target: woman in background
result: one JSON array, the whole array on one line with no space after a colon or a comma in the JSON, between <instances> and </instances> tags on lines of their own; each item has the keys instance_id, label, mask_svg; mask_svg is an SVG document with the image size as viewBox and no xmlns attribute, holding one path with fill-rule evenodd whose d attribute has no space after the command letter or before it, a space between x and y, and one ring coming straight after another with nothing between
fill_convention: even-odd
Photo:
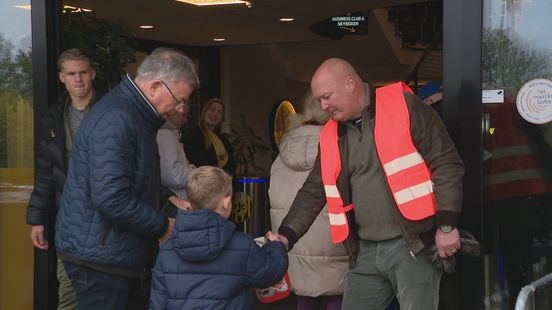
<instances>
[{"instance_id":1,"label":"woman in background","mask_svg":"<svg viewBox=\"0 0 552 310\"><path fill-rule=\"evenodd\" d=\"M221 125L224 121L225 108L221 99L217 98L212 98L203 105L200 115L199 125L187 134L183 142L187 157L190 162L197 167L206 165L220 167L232 175L235 173L235 165L232 145L228 140L221 132Z\"/></svg>"},{"instance_id":2,"label":"woman in background","mask_svg":"<svg viewBox=\"0 0 552 310\"><path fill-rule=\"evenodd\" d=\"M328 213L325 207L308 231L293 248L289 253L289 266L288 270L292 289L297 296L297 309L303 310L318 309L324 304L328 310L340 309L346 275L349 268L349 258L342 244L333 244L330 237ZM297 113L291 121L290 130L284 135L279 146L280 153L272 165L271 169L269 193L270 198L272 231L277 231L283 218L287 213L298 191L301 187L312 169L318 152L319 137L322 126L329 118L329 114L323 111L318 100L314 99L309 91L303 101L303 115Z\"/></svg>"}]
</instances>

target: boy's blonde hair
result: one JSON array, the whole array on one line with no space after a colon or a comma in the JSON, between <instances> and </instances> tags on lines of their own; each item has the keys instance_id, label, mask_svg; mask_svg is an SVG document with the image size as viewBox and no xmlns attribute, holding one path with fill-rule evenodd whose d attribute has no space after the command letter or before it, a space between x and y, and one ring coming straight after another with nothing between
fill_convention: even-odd
<instances>
[{"instance_id":1,"label":"boy's blonde hair","mask_svg":"<svg viewBox=\"0 0 552 310\"><path fill-rule=\"evenodd\" d=\"M202 166L191 171L187 178L187 183L186 188L190 204L191 204L193 210L206 209L216 210L222 199L232 195L232 177L223 170L217 167L209 166Z\"/></svg>"}]
</instances>

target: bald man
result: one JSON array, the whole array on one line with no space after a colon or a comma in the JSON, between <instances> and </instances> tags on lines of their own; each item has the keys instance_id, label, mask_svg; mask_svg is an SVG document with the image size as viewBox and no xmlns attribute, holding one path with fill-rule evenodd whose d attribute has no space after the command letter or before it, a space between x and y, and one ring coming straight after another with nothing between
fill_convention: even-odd
<instances>
[{"instance_id":1,"label":"bald man","mask_svg":"<svg viewBox=\"0 0 552 310\"><path fill-rule=\"evenodd\" d=\"M437 309L441 272L427 261L428 246L435 243L441 257L453 256L460 247L459 234L456 228L462 201L462 180L464 166L441 120L434 111L420 100L402 82L375 90L362 80L351 65L345 60L332 58L323 62L316 71L311 82L312 94L320 101L322 108L330 114L331 118L322 131L319 153L313 169L295 199L278 232L280 238L290 249L305 233L327 202L330 215L330 232L334 242L343 242L351 257L351 268L348 275L342 309L383 309L396 296L402 309Z\"/></svg>"}]
</instances>

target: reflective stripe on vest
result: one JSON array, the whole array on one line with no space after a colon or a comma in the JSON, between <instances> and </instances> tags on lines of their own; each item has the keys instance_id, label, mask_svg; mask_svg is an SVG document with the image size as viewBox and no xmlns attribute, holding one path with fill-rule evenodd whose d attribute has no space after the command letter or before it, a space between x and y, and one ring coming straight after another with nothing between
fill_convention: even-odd
<instances>
[{"instance_id":1,"label":"reflective stripe on vest","mask_svg":"<svg viewBox=\"0 0 552 310\"><path fill-rule=\"evenodd\" d=\"M333 243L339 243L344 241L348 236L349 232L349 228L345 212L352 209L352 204L344 208L343 202L336 185L336 182L341 170L341 158L338 145L338 123L330 119L325 125L321 131L320 140L320 149L321 175L326 195L331 235Z\"/></svg>"},{"instance_id":2,"label":"reflective stripe on vest","mask_svg":"<svg viewBox=\"0 0 552 310\"><path fill-rule=\"evenodd\" d=\"M413 144L410 132L410 119L404 96L404 91L413 92L403 83L397 83L376 90L376 125L374 131L374 137L379 158L385 172L390 189L402 215L411 220L419 220L435 214L435 199L433 193L433 183L431 179L431 174L422 157ZM326 194L332 239L334 243L342 242L348 237L349 229L345 212L353 208L352 204L344 207L342 199L336 186L336 181L341 170L341 158L338 145L338 123L330 119L322 129L320 137L320 155L322 180Z\"/></svg>"},{"instance_id":3,"label":"reflective stripe on vest","mask_svg":"<svg viewBox=\"0 0 552 310\"><path fill-rule=\"evenodd\" d=\"M413 93L404 83L400 82L376 89L375 118L374 138L378 155L395 201L402 215L411 220L420 220L434 215L436 210L431 173L421 155L413 144L410 129L410 116L403 92Z\"/></svg>"}]
</instances>

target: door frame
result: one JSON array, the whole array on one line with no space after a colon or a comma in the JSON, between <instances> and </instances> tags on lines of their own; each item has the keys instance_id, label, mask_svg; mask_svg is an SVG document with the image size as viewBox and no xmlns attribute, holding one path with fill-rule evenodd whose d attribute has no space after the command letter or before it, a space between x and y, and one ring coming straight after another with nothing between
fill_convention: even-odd
<instances>
[{"instance_id":1,"label":"door frame","mask_svg":"<svg viewBox=\"0 0 552 310\"><path fill-rule=\"evenodd\" d=\"M463 182L464 190L462 212L460 216L460 226L474 234L478 240L483 241L482 212L482 124L481 81L481 45L482 23L482 0L444 0L443 11L443 81L444 95L443 114L445 123L465 165L465 173ZM483 261L482 257L473 258L460 255L458 257L456 273L449 280L454 290L446 292L442 299L445 304L445 309L484 309L484 284Z\"/></svg>"}]
</instances>

